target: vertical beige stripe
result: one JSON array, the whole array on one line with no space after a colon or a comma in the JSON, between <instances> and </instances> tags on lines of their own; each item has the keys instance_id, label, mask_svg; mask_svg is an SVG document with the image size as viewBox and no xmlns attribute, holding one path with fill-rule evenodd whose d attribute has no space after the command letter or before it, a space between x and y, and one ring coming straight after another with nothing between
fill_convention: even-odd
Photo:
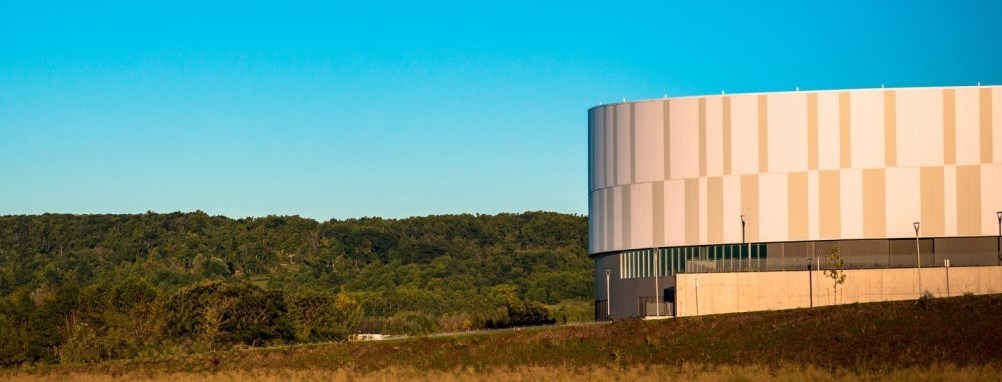
<instances>
[{"instance_id":1,"label":"vertical beige stripe","mask_svg":"<svg viewBox=\"0 0 1002 382\"><path fill-rule=\"evenodd\" d=\"M613 186L618 184L618 169L619 165L618 148L618 107L614 106L611 106L612 112L612 123L611 136L613 152L612 150L613 165L611 167L611 176L612 181L607 185Z\"/></svg>"},{"instance_id":2,"label":"vertical beige stripe","mask_svg":"<svg viewBox=\"0 0 1002 382\"><path fill-rule=\"evenodd\" d=\"M957 234L963 236L981 235L981 231L979 215L981 214L981 191L980 166L975 165L973 166L956 166L957 191L956 195L957 203Z\"/></svg>"},{"instance_id":3,"label":"vertical beige stripe","mask_svg":"<svg viewBox=\"0 0 1002 382\"><path fill-rule=\"evenodd\" d=\"M663 145L664 179L666 180L671 179L670 166L670 113L669 100L662 101L663 117Z\"/></svg>"},{"instance_id":4,"label":"vertical beige stripe","mask_svg":"<svg viewBox=\"0 0 1002 382\"><path fill-rule=\"evenodd\" d=\"M884 91L884 117L885 139L885 167L892 167L896 166L896 123L897 119L896 114L896 92L893 90Z\"/></svg>"},{"instance_id":5,"label":"vertical beige stripe","mask_svg":"<svg viewBox=\"0 0 1002 382\"><path fill-rule=\"evenodd\" d=\"M806 172L796 172L788 174L788 218L789 236L790 240L808 240L808 178Z\"/></svg>"},{"instance_id":6,"label":"vertical beige stripe","mask_svg":"<svg viewBox=\"0 0 1002 382\"><path fill-rule=\"evenodd\" d=\"M761 220L759 216L759 180L757 174L741 175L741 214L746 215L749 221L745 228L746 241L750 242L758 240L759 226Z\"/></svg>"},{"instance_id":7,"label":"vertical beige stripe","mask_svg":"<svg viewBox=\"0 0 1002 382\"><path fill-rule=\"evenodd\" d=\"M631 184L636 182L637 155L636 144L636 116L635 103L630 103L630 110L629 134L630 138L630 182Z\"/></svg>"},{"instance_id":8,"label":"vertical beige stripe","mask_svg":"<svg viewBox=\"0 0 1002 382\"><path fill-rule=\"evenodd\" d=\"M840 237L841 225L840 184L840 171L837 170L819 171L819 203L820 235L822 239L836 239Z\"/></svg>"},{"instance_id":9,"label":"vertical beige stripe","mask_svg":"<svg viewBox=\"0 0 1002 382\"><path fill-rule=\"evenodd\" d=\"M731 116L730 97L722 97L722 105L723 139L723 171L724 175L731 175Z\"/></svg>"},{"instance_id":10,"label":"vertical beige stripe","mask_svg":"<svg viewBox=\"0 0 1002 382\"><path fill-rule=\"evenodd\" d=\"M685 240L687 244L698 244L699 240L699 178L691 178L684 181L685 193Z\"/></svg>"},{"instance_id":11,"label":"vertical beige stripe","mask_svg":"<svg viewBox=\"0 0 1002 382\"><path fill-rule=\"evenodd\" d=\"M613 199L614 193L612 187L603 189L603 198L606 210L604 219L605 225L604 230L605 238L604 242L606 250L612 249L614 241L614 229L615 223L614 214L618 212L615 209L615 204Z\"/></svg>"},{"instance_id":12,"label":"vertical beige stripe","mask_svg":"<svg viewBox=\"0 0 1002 382\"><path fill-rule=\"evenodd\" d=\"M622 237L621 248L632 248L632 199L631 201L632 187L628 185L621 188L622 200L622 228Z\"/></svg>"},{"instance_id":13,"label":"vertical beige stripe","mask_svg":"<svg viewBox=\"0 0 1002 382\"><path fill-rule=\"evenodd\" d=\"M839 92L839 119L840 141L840 168L851 168L851 137L850 120L851 116L850 103L850 92Z\"/></svg>"},{"instance_id":14,"label":"vertical beige stripe","mask_svg":"<svg viewBox=\"0 0 1002 382\"><path fill-rule=\"evenodd\" d=\"M944 232L944 222L945 218L944 213L944 172L943 167L922 167L920 170L920 180L921 220L922 224L921 229L923 235L928 236L942 236Z\"/></svg>"},{"instance_id":15,"label":"vertical beige stripe","mask_svg":"<svg viewBox=\"0 0 1002 382\"><path fill-rule=\"evenodd\" d=\"M653 185L652 199L653 213L653 238L656 246L664 246L666 242L664 234L664 219L665 213L664 186L664 182L654 182Z\"/></svg>"},{"instance_id":16,"label":"vertical beige stripe","mask_svg":"<svg viewBox=\"0 0 1002 382\"><path fill-rule=\"evenodd\" d=\"M706 157L707 153L706 146L706 111L705 98L698 98L698 134L699 166L699 176L706 176Z\"/></svg>"},{"instance_id":17,"label":"vertical beige stripe","mask_svg":"<svg viewBox=\"0 0 1002 382\"><path fill-rule=\"evenodd\" d=\"M818 166L818 108L817 93L810 93L807 95L808 131L808 140L807 144L808 150L808 162L810 170L816 170Z\"/></svg>"},{"instance_id":18,"label":"vertical beige stripe","mask_svg":"<svg viewBox=\"0 0 1002 382\"><path fill-rule=\"evenodd\" d=\"M992 88L981 88L979 100L980 116L980 137L981 163L992 163L993 159L992 111Z\"/></svg>"},{"instance_id":19,"label":"vertical beige stripe","mask_svg":"<svg viewBox=\"0 0 1002 382\"><path fill-rule=\"evenodd\" d=\"M768 172L768 130L767 95L758 95L758 143L759 171L763 173Z\"/></svg>"},{"instance_id":20,"label":"vertical beige stripe","mask_svg":"<svg viewBox=\"0 0 1002 382\"><path fill-rule=\"evenodd\" d=\"M944 149L944 158L945 164L949 165L956 164L956 114L955 89L943 89L943 123L944 135L943 139Z\"/></svg>"},{"instance_id":21,"label":"vertical beige stripe","mask_svg":"<svg viewBox=\"0 0 1002 382\"><path fill-rule=\"evenodd\" d=\"M884 238L886 230L886 194L885 169L864 169L863 172L863 226L864 238Z\"/></svg>"},{"instance_id":22,"label":"vertical beige stripe","mask_svg":"<svg viewBox=\"0 0 1002 382\"><path fill-rule=\"evenodd\" d=\"M723 177L709 177L707 181L707 230L709 243L723 243Z\"/></svg>"}]
</instances>

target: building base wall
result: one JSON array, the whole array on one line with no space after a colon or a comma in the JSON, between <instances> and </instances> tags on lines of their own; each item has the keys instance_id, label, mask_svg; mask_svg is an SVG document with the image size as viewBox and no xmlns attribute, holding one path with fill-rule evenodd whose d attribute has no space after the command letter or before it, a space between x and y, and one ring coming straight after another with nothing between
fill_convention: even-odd
<instances>
[{"instance_id":1,"label":"building base wall","mask_svg":"<svg viewBox=\"0 0 1002 382\"><path fill-rule=\"evenodd\" d=\"M916 299L925 293L935 297L959 296L965 294L987 294L1002 293L1002 266L978 266L976 267L924 268L920 271L914 268L845 270L845 282L836 292L832 290L833 280L820 271L750 272L730 273L677 274L675 284L677 296L676 317L740 312L788 309L851 303L905 300Z\"/></svg>"}]
</instances>

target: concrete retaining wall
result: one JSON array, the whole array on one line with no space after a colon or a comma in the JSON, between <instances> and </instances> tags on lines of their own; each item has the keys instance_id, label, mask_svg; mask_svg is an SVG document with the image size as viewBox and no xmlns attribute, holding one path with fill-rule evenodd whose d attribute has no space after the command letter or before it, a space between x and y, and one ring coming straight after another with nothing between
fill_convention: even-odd
<instances>
[{"instance_id":1,"label":"concrete retaining wall","mask_svg":"<svg viewBox=\"0 0 1002 382\"><path fill-rule=\"evenodd\" d=\"M831 305L837 301L832 289L833 282L820 271L788 271L782 272L715 273L705 274L677 274L677 317L738 312L787 309ZM845 270L845 283L838 291L837 300L839 304L917 299L919 295L919 271L913 268L893 269ZM927 268L921 269L921 290L936 297L958 296L966 293L977 294L1002 293L1002 266L986 266L982 267Z\"/></svg>"}]
</instances>

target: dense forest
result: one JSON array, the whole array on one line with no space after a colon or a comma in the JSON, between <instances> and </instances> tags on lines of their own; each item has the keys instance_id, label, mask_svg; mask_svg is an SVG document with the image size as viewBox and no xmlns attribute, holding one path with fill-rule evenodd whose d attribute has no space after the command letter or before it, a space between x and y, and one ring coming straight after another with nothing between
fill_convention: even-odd
<instances>
[{"instance_id":1,"label":"dense forest","mask_svg":"<svg viewBox=\"0 0 1002 382\"><path fill-rule=\"evenodd\" d=\"M190 213L123 215L46 215L0 217L0 365L36 362L80 362L246 346L345 339L354 331L409 334L550 322L590 315L592 292L591 261L587 255L587 217L544 212L490 215L450 215L394 219L366 218L320 222L296 216L233 219L198 212Z\"/></svg>"}]
</instances>

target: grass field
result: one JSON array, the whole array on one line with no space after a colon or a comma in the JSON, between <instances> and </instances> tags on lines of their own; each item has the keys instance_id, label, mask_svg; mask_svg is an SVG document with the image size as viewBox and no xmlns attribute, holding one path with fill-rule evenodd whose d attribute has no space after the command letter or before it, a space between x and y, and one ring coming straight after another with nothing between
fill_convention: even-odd
<instances>
[{"instance_id":1,"label":"grass field","mask_svg":"<svg viewBox=\"0 0 1002 382\"><path fill-rule=\"evenodd\" d=\"M1002 294L913 301L847 305L823 308L735 314L654 321L627 320L607 325L557 327L452 337L418 338L396 341L349 343L198 354L180 357L126 360L80 365L34 366L0 372L0 379L23 380L51 379L90 381L142 379L185 380L537 380L653 380L675 375L685 380L1002 380Z\"/></svg>"}]
</instances>

